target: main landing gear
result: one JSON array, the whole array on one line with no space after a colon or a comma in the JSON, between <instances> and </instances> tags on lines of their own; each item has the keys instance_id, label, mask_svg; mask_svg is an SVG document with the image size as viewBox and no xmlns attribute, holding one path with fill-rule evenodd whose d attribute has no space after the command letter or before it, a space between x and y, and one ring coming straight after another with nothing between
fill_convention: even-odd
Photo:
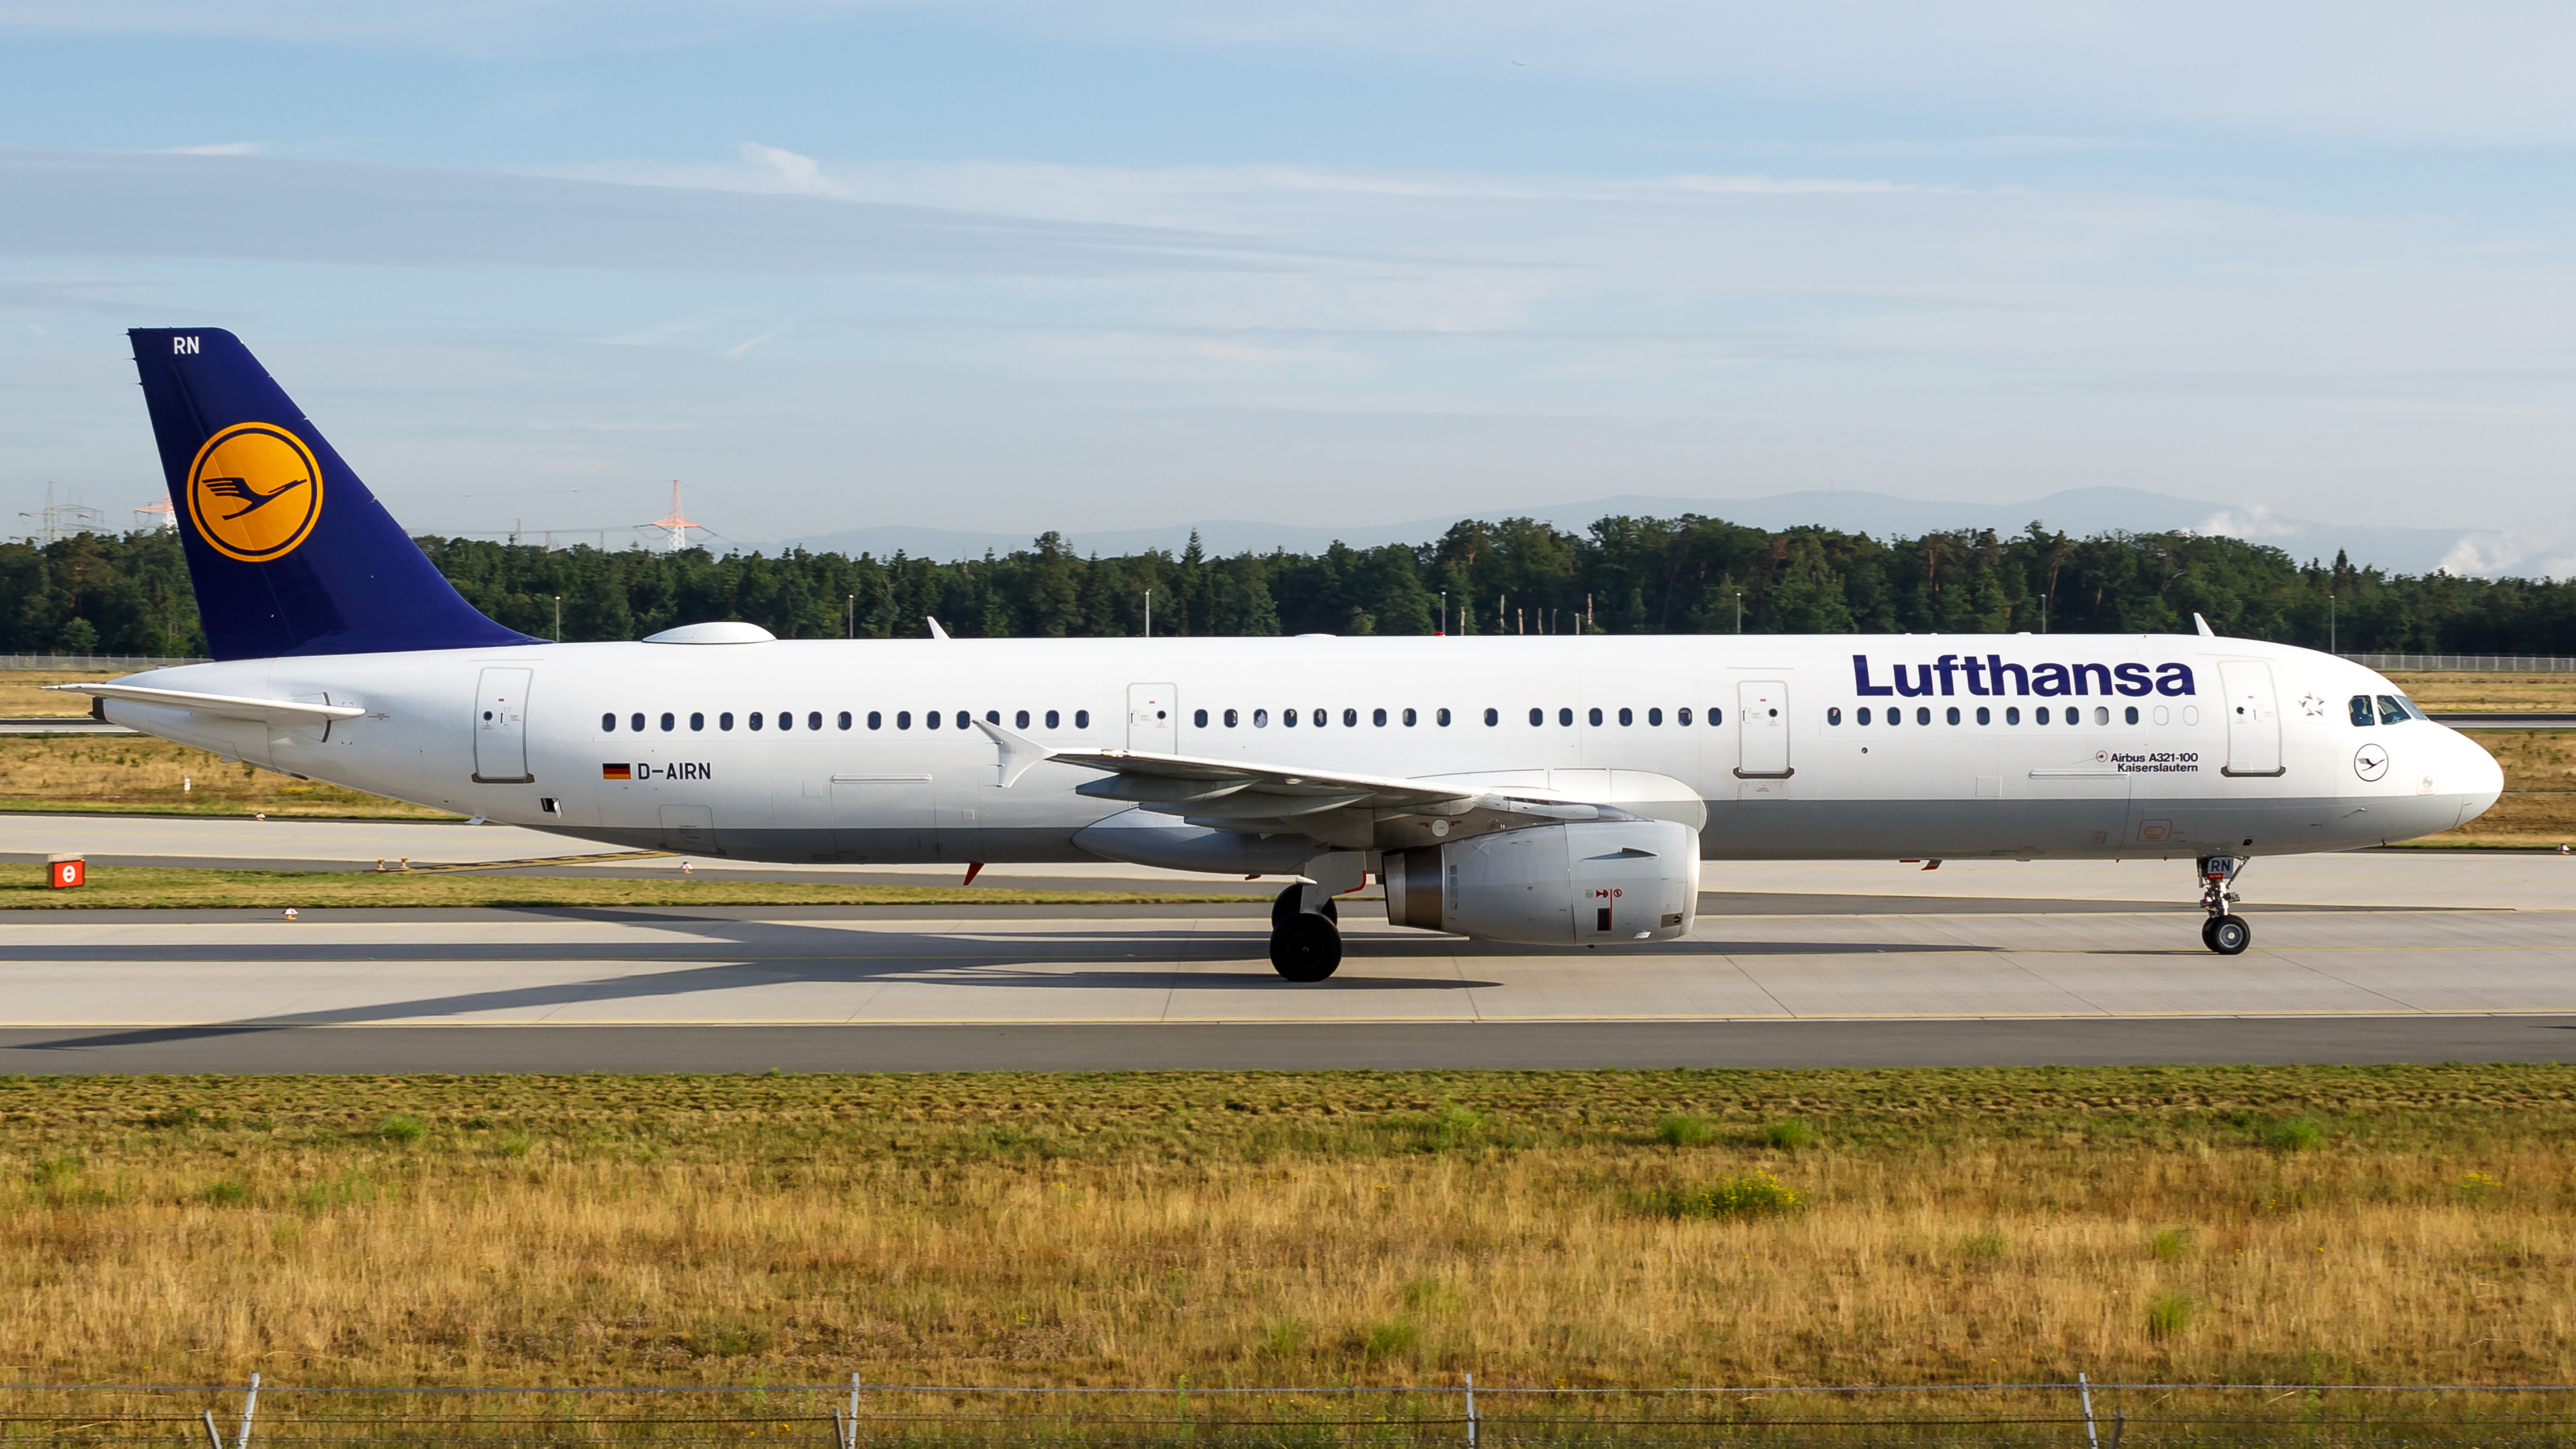
<instances>
[{"instance_id":1,"label":"main landing gear","mask_svg":"<svg viewBox=\"0 0 2576 1449\"><path fill-rule=\"evenodd\" d=\"M2203 886L2201 905L2208 914L2200 933L2204 944L2210 951L2227 956L2241 954L2251 943L2251 928L2245 918L2234 913L2230 908L2242 898L2230 888L2247 862L2244 857L2214 856L2201 859L2198 864Z\"/></svg>"},{"instance_id":2,"label":"main landing gear","mask_svg":"<svg viewBox=\"0 0 2576 1449\"><path fill-rule=\"evenodd\" d=\"M1327 898L1319 912L1307 912L1301 907L1305 884L1293 881L1277 898L1273 906L1270 957L1277 973L1291 982L1310 983L1328 979L1337 970L1343 955L1335 902Z\"/></svg>"}]
</instances>

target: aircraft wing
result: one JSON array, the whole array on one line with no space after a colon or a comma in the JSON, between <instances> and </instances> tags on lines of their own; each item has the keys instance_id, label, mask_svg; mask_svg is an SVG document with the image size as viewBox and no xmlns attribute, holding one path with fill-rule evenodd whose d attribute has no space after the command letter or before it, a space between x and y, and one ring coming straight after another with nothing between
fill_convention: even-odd
<instances>
[{"instance_id":1,"label":"aircraft wing","mask_svg":"<svg viewBox=\"0 0 2576 1449\"><path fill-rule=\"evenodd\" d=\"M1102 771L1105 777L1076 787L1076 793L1092 798L1130 802L1145 810L1180 816L1191 824L1255 834L1301 833L1338 849L1381 849L1428 843L1455 835L1560 821L1637 818L1614 806L1500 791L1463 781L1395 778L1280 765L1115 749L1052 749L999 726L978 720L977 726L1001 748L998 784L1006 789L1033 765L1051 761Z\"/></svg>"},{"instance_id":2,"label":"aircraft wing","mask_svg":"<svg viewBox=\"0 0 2576 1449\"><path fill-rule=\"evenodd\" d=\"M75 683L44 687L52 690L81 693L96 698L187 709L224 718L316 724L363 717L367 711L360 707L313 702L221 695L105 683Z\"/></svg>"}]
</instances>

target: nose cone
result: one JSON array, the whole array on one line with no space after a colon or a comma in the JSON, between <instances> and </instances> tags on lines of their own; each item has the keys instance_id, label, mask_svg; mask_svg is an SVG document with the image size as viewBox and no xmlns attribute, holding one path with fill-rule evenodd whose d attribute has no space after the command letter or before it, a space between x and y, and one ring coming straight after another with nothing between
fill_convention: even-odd
<instances>
[{"instance_id":1,"label":"nose cone","mask_svg":"<svg viewBox=\"0 0 2576 1449\"><path fill-rule=\"evenodd\" d=\"M2459 823L2465 824L2492 807L2501 795L2504 781L2500 763L2470 736L2453 730L2449 744L2458 761L2451 767L2466 807Z\"/></svg>"}]
</instances>

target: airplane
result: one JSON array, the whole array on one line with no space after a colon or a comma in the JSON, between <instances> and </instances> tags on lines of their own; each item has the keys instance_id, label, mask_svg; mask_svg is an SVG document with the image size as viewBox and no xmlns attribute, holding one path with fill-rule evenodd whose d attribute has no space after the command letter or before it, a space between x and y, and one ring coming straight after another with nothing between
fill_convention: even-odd
<instances>
[{"instance_id":1,"label":"airplane","mask_svg":"<svg viewBox=\"0 0 2576 1449\"><path fill-rule=\"evenodd\" d=\"M2184 634L948 639L783 640L741 621L694 622L633 642L557 643L504 628L467 604L236 337L210 327L129 333L213 661L81 685L99 718L290 775L609 845L771 862L958 863L1121 862L1240 877L1290 877L1272 908L1271 963L1290 982L1326 980L1342 962L1337 899L1380 879L1389 923L1487 941L1597 948L1675 941L1694 931L1706 863L1793 859L2163 859L2193 862L2208 949L2234 956L2253 938L2235 886L2250 859L2380 845L2448 830L2486 811L2501 793L2500 766L2379 674L2333 655L2262 641Z\"/></svg>"}]
</instances>

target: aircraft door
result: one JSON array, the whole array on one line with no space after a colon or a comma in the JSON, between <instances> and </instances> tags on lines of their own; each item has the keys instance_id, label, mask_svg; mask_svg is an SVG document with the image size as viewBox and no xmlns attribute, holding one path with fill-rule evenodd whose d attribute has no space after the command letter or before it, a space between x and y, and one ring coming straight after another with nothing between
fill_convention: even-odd
<instances>
[{"instance_id":1,"label":"aircraft door","mask_svg":"<svg viewBox=\"0 0 2576 1449\"><path fill-rule=\"evenodd\" d=\"M2228 757L2221 773L2230 777L2277 777L2283 774L2281 727L2270 666L2260 661L2221 661L2220 670L2227 697Z\"/></svg>"},{"instance_id":2,"label":"aircraft door","mask_svg":"<svg viewBox=\"0 0 2576 1449\"><path fill-rule=\"evenodd\" d=\"M1178 753L1179 715L1176 686L1169 684L1131 684L1128 693L1127 748L1132 751L1169 754Z\"/></svg>"},{"instance_id":3,"label":"aircraft door","mask_svg":"<svg viewBox=\"0 0 2576 1449\"><path fill-rule=\"evenodd\" d=\"M1790 754L1789 705L1787 685L1782 681L1739 681L1736 716L1740 758L1734 772L1740 778L1786 778L1793 773Z\"/></svg>"},{"instance_id":4,"label":"aircraft door","mask_svg":"<svg viewBox=\"0 0 2576 1449\"><path fill-rule=\"evenodd\" d=\"M487 668L481 671L475 719L473 780L479 783L528 783L534 780L527 767L526 732L526 706L533 671L526 668Z\"/></svg>"}]
</instances>

